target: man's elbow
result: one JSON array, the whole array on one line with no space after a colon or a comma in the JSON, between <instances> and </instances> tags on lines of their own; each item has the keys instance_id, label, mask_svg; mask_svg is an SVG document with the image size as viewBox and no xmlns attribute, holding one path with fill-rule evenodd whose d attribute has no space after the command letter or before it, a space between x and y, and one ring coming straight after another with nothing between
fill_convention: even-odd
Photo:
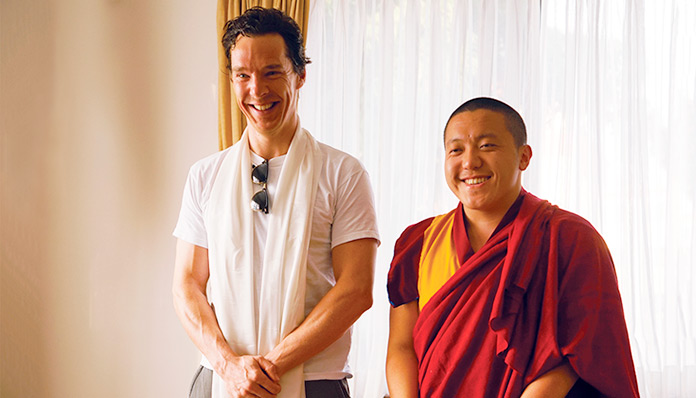
<instances>
[{"instance_id":1,"label":"man's elbow","mask_svg":"<svg viewBox=\"0 0 696 398\"><path fill-rule=\"evenodd\" d=\"M175 280L172 285L172 299L175 312L181 317L186 313L189 303L195 301L197 294L195 287L190 283L188 283L184 280Z\"/></svg>"},{"instance_id":2,"label":"man's elbow","mask_svg":"<svg viewBox=\"0 0 696 398\"><path fill-rule=\"evenodd\" d=\"M356 308L359 312L361 314L365 312L371 308L373 304L373 297L371 285L369 289L360 289L354 294L353 301Z\"/></svg>"},{"instance_id":3,"label":"man's elbow","mask_svg":"<svg viewBox=\"0 0 696 398\"><path fill-rule=\"evenodd\" d=\"M373 303L373 299L371 291L369 294L365 295L365 299L363 301L363 312L367 311L368 310L372 307Z\"/></svg>"},{"instance_id":4,"label":"man's elbow","mask_svg":"<svg viewBox=\"0 0 696 398\"><path fill-rule=\"evenodd\" d=\"M172 290L172 296L175 307L179 301L184 300L188 295L187 289L187 285L184 278L179 277L175 275L174 279L172 283L171 292Z\"/></svg>"},{"instance_id":5,"label":"man's elbow","mask_svg":"<svg viewBox=\"0 0 696 398\"><path fill-rule=\"evenodd\" d=\"M182 312L183 304L186 299L187 295L182 285L175 283L172 286L172 300L174 309L177 315L181 316Z\"/></svg>"}]
</instances>

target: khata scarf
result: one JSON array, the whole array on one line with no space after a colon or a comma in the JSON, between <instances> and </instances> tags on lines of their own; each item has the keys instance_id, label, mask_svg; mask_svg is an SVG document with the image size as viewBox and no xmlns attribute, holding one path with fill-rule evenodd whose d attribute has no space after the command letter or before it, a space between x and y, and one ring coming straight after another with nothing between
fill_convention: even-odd
<instances>
[{"instance_id":1,"label":"khata scarf","mask_svg":"<svg viewBox=\"0 0 696 398\"><path fill-rule=\"evenodd\" d=\"M210 276L208 284L208 297L215 310L220 328L234 352L240 355L265 355L304 320L304 309L307 254L310 240L313 209L322 163L322 155L317 142L306 130L298 127L287 153L269 214L263 215L270 217L259 293L258 308L254 308L254 292L253 249L254 229L250 200L254 192L252 180L248 128L224 160L212 189L206 216L208 239ZM291 398L304 397L303 365L299 365L281 377L282 390L277 398ZM224 384L216 373L213 380L213 398L226 396Z\"/></svg>"}]
</instances>

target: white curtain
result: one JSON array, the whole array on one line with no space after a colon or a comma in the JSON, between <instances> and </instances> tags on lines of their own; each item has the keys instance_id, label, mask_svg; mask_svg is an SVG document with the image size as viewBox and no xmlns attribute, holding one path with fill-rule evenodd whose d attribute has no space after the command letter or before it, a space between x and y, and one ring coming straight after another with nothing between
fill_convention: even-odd
<instances>
[{"instance_id":1,"label":"white curtain","mask_svg":"<svg viewBox=\"0 0 696 398\"><path fill-rule=\"evenodd\" d=\"M378 256L374 307L359 320L354 333L352 394L356 397L383 397L387 393L384 374L389 308L386 295L386 276L395 240L407 225L453 208L457 203L443 179L442 131L447 117L456 106L473 96L494 96L514 106L525 118L534 155L523 180L526 190L589 219L607 241L615 260L641 393L645 397L696 397L696 274L696 59L696 3L691 0L598 1L408 0L311 0L307 46L312 61L300 106L302 121L318 139L359 157L370 173L376 197L382 240Z\"/></svg>"}]
</instances>

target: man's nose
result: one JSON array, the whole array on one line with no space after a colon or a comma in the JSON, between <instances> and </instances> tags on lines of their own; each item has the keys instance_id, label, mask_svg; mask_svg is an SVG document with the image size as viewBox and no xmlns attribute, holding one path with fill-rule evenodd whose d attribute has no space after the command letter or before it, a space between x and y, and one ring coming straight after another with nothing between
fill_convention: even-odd
<instances>
[{"instance_id":1,"label":"man's nose","mask_svg":"<svg viewBox=\"0 0 696 398\"><path fill-rule=\"evenodd\" d=\"M250 80L250 92L253 97L258 98L263 96L268 93L268 87L263 77L252 76Z\"/></svg>"}]
</instances>

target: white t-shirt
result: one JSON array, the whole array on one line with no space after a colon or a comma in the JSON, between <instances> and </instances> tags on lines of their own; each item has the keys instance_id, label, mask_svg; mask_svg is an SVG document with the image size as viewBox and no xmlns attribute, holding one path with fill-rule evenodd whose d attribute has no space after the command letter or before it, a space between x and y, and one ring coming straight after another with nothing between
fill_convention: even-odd
<instances>
[{"instance_id":1,"label":"white t-shirt","mask_svg":"<svg viewBox=\"0 0 696 398\"><path fill-rule=\"evenodd\" d=\"M373 195L368 174L356 158L319 142L324 159L316 195L307 265L305 315L309 314L319 301L335 284L330 250L341 244L364 238L379 239ZM190 243L207 248L207 236L204 216L213 184L224 159L229 152L230 148L197 161L190 169L184 191L179 219L173 235ZM347 360L350 349L351 329L330 346L304 364L305 380L338 379L351 376ZM267 185L271 213L273 210L273 199L285 156L269 159L269 173ZM268 215L254 211L253 219L256 236L255 242L266 242ZM261 244L254 247L256 281L260 281L264 250ZM259 164L264 160L252 152L251 159L254 164ZM209 368L213 368L204 357L202 364Z\"/></svg>"}]
</instances>

